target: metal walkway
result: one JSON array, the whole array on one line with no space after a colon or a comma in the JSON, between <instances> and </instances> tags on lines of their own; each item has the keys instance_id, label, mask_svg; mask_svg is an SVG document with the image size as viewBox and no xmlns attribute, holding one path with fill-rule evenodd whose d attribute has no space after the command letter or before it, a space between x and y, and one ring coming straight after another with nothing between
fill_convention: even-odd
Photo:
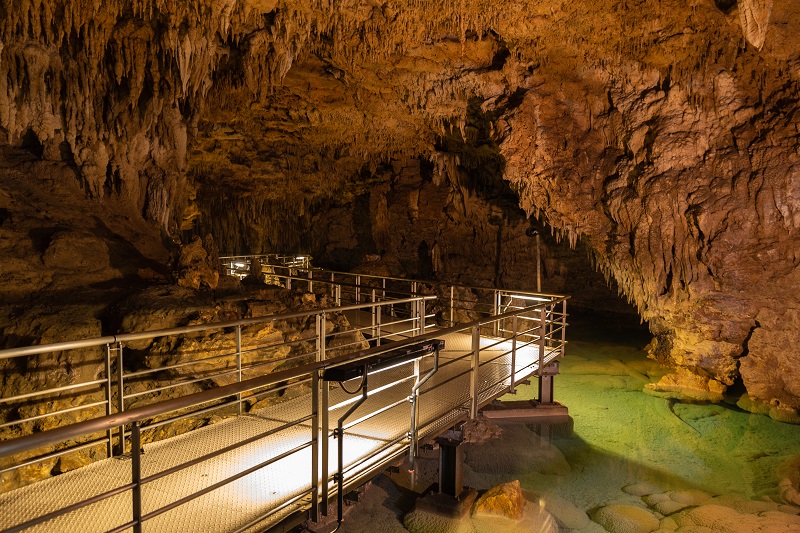
<instances>
[{"instance_id":1,"label":"metal walkway","mask_svg":"<svg viewBox=\"0 0 800 533\"><path fill-rule=\"evenodd\" d=\"M327 359L325 351L333 346L328 328L317 317L317 347L313 362L249 379L241 379L244 323L236 326L239 379L234 383L165 402L124 410L71 426L0 443L0 456L23 456L50 436L49 441L75 435L106 434L110 451L113 428L123 426L131 451L0 495L0 531L140 531L264 531L292 514L305 513L314 518L334 500L338 463L335 423L360 397L349 393L358 387L361 377L337 385L321 381L320 372L424 339L441 338L446 344L438 355L438 369L414 396L411 388L435 366L436 353L370 373L367 400L348 418L344 428L342 481L346 489L356 488L423 441L476 414L479 407L508 391L555 358L563 355L565 319L564 298L536 296L532 306L521 306L460 326L442 328L425 322L426 308L435 304L433 297L390 300L323 311L322 317L345 312L353 331L372 339L374 347ZM166 427L152 422L172 412L184 417L187 407L208 409L210 397L217 402L234 397L220 409L236 407L243 413L175 437L139 445L142 430ZM249 394L268 399L269 405L243 412ZM416 424L410 425L411 411L416 407ZM151 333L152 338L162 338L166 332ZM402 317L404 306L410 310L409 318Z\"/></svg>"}]
</instances>

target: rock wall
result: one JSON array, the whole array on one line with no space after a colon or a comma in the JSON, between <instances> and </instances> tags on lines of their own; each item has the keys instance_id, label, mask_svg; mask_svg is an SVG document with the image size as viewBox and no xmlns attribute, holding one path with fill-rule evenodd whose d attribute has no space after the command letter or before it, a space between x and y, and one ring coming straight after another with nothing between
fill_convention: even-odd
<instances>
[{"instance_id":1,"label":"rock wall","mask_svg":"<svg viewBox=\"0 0 800 533\"><path fill-rule=\"evenodd\" d=\"M0 10L0 142L27 149L37 158L66 163L89 195L101 202L120 202L175 236L179 230L213 231L223 251L270 251L264 243L290 245L312 235L313 216L323 207L354 204L354 212L375 214L369 231L358 229L354 242L395 247L391 162L418 159L431 163L440 177L457 167L466 168L474 190L490 176L502 175L519 196L519 206L558 231L571 243L586 242L603 272L616 280L657 336L650 353L677 370L654 391L717 398L741 377L753 400L770 405L779 419L800 409L798 338L791 324L797 310L798 100L800 79L799 6L793 0L582 0L506 0L499 2L316 0L306 3L203 0L187 3L146 0L116 0L97 5L59 0L21 0ZM59 264L65 248L103 255L102 245L84 234L58 237L47 260ZM493 234L493 217L508 221L516 207L501 206L502 216L489 209L482 234ZM495 281L509 274L488 262L483 277ZM492 141L465 151L463 143L484 133ZM412 223L440 246L459 244L439 242L434 230ZM488 240L473 251L489 258L493 249ZM414 217L414 193L409 190L407 213ZM402 267L413 267L413 243L411 249ZM463 261L458 271L476 267Z\"/></svg>"},{"instance_id":2,"label":"rock wall","mask_svg":"<svg viewBox=\"0 0 800 533\"><path fill-rule=\"evenodd\" d=\"M454 164L449 172L428 161L408 159L386 168L381 183L348 205L320 208L311 218L310 231L311 253L317 265L339 270L353 270L392 276L406 276L480 286L536 290L536 256L535 239L525 233L530 227L541 231L542 291L570 295L570 308L619 313L635 314L635 309L608 286L604 277L593 268L586 248L571 249L567 242L558 239L542 223L528 217L517 206L518 200L498 174L492 186L482 180L483 190L469 187L469 170Z\"/></svg>"},{"instance_id":3,"label":"rock wall","mask_svg":"<svg viewBox=\"0 0 800 533\"><path fill-rule=\"evenodd\" d=\"M630 65L623 72L589 71L566 87L545 80L528 94L509 122L509 131L500 149L508 160L507 177L521 190L521 205L545 218L572 238L579 235L587 237L602 269L618 280L625 293L632 297L656 337L649 350L654 358L677 367L677 375L668 376L655 390L680 391L699 398L717 397L741 375L750 396L790 412L800 408L796 385L800 363L797 333L792 318L800 299L797 289L800 280L799 215L800 141L796 119L797 85L782 79L768 79L755 88L720 67L706 73L696 84L704 89L694 94L686 85L675 85L659 71ZM591 95L589 87L608 86L608 93Z\"/></svg>"}]
</instances>

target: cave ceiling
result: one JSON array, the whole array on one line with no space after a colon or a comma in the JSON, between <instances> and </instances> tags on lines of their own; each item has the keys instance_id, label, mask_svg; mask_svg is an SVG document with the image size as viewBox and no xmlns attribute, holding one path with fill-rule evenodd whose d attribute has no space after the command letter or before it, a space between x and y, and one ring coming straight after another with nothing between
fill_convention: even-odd
<instances>
[{"instance_id":1,"label":"cave ceiling","mask_svg":"<svg viewBox=\"0 0 800 533\"><path fill-rule=\"evenodd\" d=\"M384 180L381 168L408 157L428 161L437 181L447 180L468 161L502 161L496 170L518 197L518 205L574 244L579 238L588 244L602 272L615 279L656 335L651 355L676 367L675 382L664 381L657 392L669 393L679 382L713 397L741 377L753 397L777 409L800 410L800 350L800 335L794 325L800 312L800 114L800 5L794 0L575 0L440 1L116 0L103 1L5 0L0 6L0 142L33 149L42 159L69 164L91 198L122 201L170 234L191 227L203 210L199 198L215 196L241 203L283 202L299 212L324 201L343 204Z\"/></svg>"}]
</instances>

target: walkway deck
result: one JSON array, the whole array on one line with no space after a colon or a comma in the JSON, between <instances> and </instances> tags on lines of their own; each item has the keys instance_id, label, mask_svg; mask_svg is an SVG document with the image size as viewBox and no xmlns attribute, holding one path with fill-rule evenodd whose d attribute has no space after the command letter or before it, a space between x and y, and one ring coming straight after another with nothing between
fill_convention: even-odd
<instances>
[{"instance_id":1,"label":"walkway deck","mask_svg":"<svg viewBox=\"0 0 800 533\"><path fill-rule=\"evenodd\" d=\"M143 531L162 532L206 531L210 532L263 531L292 512L310 507L307 495L265 520L260 519L266 512L309 492L312 464L311 449L291 451L310 439L311 427L307 424L291 425L273 435L145 485L142 491L143 515L216 483L279 454L287 453L283 459L144 522ZM311 394L307 393L260 410L226 420L189 433L144 446L145 453L142 457L142 476L148 476L295 420L311 411ZM6 529L30 519L131 482L130 458L112 458L0 495L0 528ZM423 387L419 402L420 438L432 437L468 415L470 400L470 360L463 355L472 351L471 337L460 332L443 336L446 345L440 356L440 368L432 380ZM401 440L382 455L384 459L407 453L409 442L401 437L409 431L410 406L408 402L403 402L347 429L344 438L345 464L351 466L397 438ZM80 531L88 533L114 530L131 521L131 494L125 491L109 499L36 526L27 531L50 532ZM481 342L479 381L479 404L485 404L509 389L511 369L511 341L482 337ZM370 375L370 391L376 391L348 420L357 421L362 415L408 397L414 379L414 363L410 362ZM515 379L519 382L536 372L539 360L538 346L531 344L516 349ZM330 391L330 412L331 428L355 398L333 385ZM337 471L336 442L330 435L329 474ZM373 457L347 474L351 479L380 459ZM422 359L420 372L424 374L432 366L432 357ZM554 350L545 357L547 363L559 354ZM328 484L331 495L335 494L335 483ZM347 387L357 387L355 381Z\"/></svg>"}]
</instances>

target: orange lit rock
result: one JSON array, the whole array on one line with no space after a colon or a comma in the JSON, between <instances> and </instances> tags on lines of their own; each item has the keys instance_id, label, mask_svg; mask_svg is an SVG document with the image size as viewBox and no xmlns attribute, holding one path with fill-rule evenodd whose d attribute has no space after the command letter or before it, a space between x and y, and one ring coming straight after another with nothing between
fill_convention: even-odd
<instances>
[{"instance_id":1,"label":"orange lit rock","mask_svg":"<svg viewBox=\"0 0 800 533\"><path fill-rule=\"evenodd\" d=\"M480 516L491 515L504 517L514 520L518 520L522 518L524 510L525 502L518 479L514 481L502 484L492 488L478 498L473 507L473 516Z\"/></svg>"}]
</instances>

